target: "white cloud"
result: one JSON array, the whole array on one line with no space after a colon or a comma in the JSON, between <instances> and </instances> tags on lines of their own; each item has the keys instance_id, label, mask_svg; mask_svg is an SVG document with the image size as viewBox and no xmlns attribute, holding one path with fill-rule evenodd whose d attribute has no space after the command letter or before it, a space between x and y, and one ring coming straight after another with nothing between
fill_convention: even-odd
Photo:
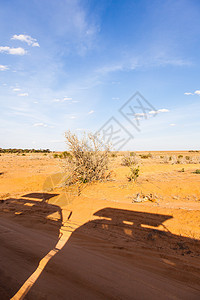
<instances>
[{"instance_id":1,"label":"white cloud","mask_svg":"<svg viewBox=\"0 0 200 300\"><path fill-rule=\"evenodd\" d=\"M119 100L121 98L117 97L113 97L112 100Z\"/></svg>"},{"instance_id":2,"label":"white cloud","mask_svg":"<svg viewBox=\"0 0 200 300\"><path fill-rule=\"evenodd\" d=\"M173 123L171 123L171 124L169 125L173 127L177 125Z\"/></svg>"},{"instance_id":3,"label":"white cloud","mask_svg":"<svg viewBox=\"0 0 200 300\"><path fill-rule=\"evenodd\" d=\"M19 34L21 35L12 35L14 36L10 39L14 40L18 40L24 42L26 42L29 46L36 47L40 47L40 46L36 39L32 38L31 36L27 35Z\"/></svg>"},{"instance_id":4,"label":"white cloud","mask_svg":"<svg viewBox=\"0 0 200 300\"><path fill-rule=\"evenodd\" d=\"M25 55L27 53L24 49L20 47L16 48L12 48L7 46L0 46L0 53L3 52L1 53L5 53L13 55Z\"/></svg>"},{"instance_id":5,"label":"white cloud","mask_svg":"<svg viewBox=\"0 0 200 300\"><path fill-rule=\"evenodd\" d=\"M200 95L200 90L196 90L194 93L194 94L199 95Z\"/></svg>"},{"instance_id":6,"label":"white cloud","mask_svg":"<svg viewBox=\"0 0 200 300\"><path fill-rule=\"evenodd\" d=\"M65 97L61 99L57 98L53 99L52 102L60 102L61 103L66 101L70 101L73 99L69 97ZM73 101L71 102L76 102L74 101Z\"/></svg>"},{"instance_id":7,"label":"white cloud","mask_svg":"<svg viewBox=\"0 0 200 300\"><path fill-rule=\"evenodd\" d=\"M64 96L63 101L68 101L73 99L69 97L65 97Z\"/></svg>"},{"instance_id":8,"label":"white cloud","mask_svg":"<svg viewBox=\"0 0 200 300\"><path fill-rule=\"evenodd\" d=\"M76 119L76 116L71 116L68 118L72 119Z\"/></svg>"},{"instance_id":9,"label":"white cloud","mask_svg":"<svg viewBox=\"0 0 200 300\"><path fill-rule=\"evenodd\" d=\"M170 111L167 109L159 109L155 111L153 111L153 110L148 113L151 115L153 115L159 113L165 113Z\"/></svg>"},{"instance_id":10,"label":"white cloud","mask_svg":"<svg viewBox=\"0 0 200 300\"><path fill-rule=\"evenodd\" d=\"M13 88L13 91L16 92L22 90L19 88Z\"/></svg>"},{"instance_id":11,"label":"white cloud","mask_svg":"<svg viewBox=\"0 0 200 300\"><path fill-rule=\"evenodd\" d=\"M194 93L188 92L183 93L186 95L194 95L195 94L200 96L200 90L196 90Z\"/></svg>"},{"instance_id":12,"label":"white cloud","mask_svg":"<svg viewBox=\"0 0 200 300\"><path fill-rule=\"evenodd\" d=\"M153 115L159 113L156 111L151 111L148 113Z\"/></svg>"},{"instance_id":13,"label":"white cloud","mask_svg":"<svg viewBox=\"0 0 200 300\"><path fill-rule=\"evenodd\" d=\"M144 113L135 113L134 116L139 117L147 115Z\"/></svg>"},{"instance_id":14,"label":"white cloud","mask_svg":"<svg viewBox=\"0 0 200 300\"><path fill-rule=\"evenodd\" d=\"M18 96L25 97L29 95L28 93L22 93L18 94Z\"/></svg>"},{"instance_id":15,"label":"white cloud","mask_svg":"<svg viewBox=\"0 0 200 300\"><path fill-rule=\"evenodd\" d=\"M4 71L10 69L8 67L4 65L0 65L0 71Z\"/></svg>"},{"instance_id":16,"label":"white cloud","mask_svg":"<svg viewBox=\"0 0 200 300\"><path fill-rule=\"evenodd\" d=\"M187 92L185 92L184 95L193 95L193 93Z\"/></svg>"},{"instance_id":17,"label":"white cloud","mask_svg":"<svg viewBox=\"0 0 200 300\"><path fill-rule=\"evenodd\" d=\"M93 114L94 112L94 110L92 110L87 113L89 114Z\"/></svg>"},{"instance_id":18,"label":"white cloud","mask_svg":"<svg viewBox=\"0 0 200 300\"><path fill-rule=\"evenodd\" d=\"M36 123L32 125L35 127L47 127L47 124L43 123Z\"/></svg>"},{"instance_id":19,"label":"white cloud","mask_svg":"<svg viewBox=\"0 0 200 300\"><path fill-rule=\"evenodd\" d=\"M106 75L113 72L118 72L120 71L127 72L135 70L139 68L148 67L156 67L154 66L164 67L169 65L182 67L180 66L190 66L191 62L187 61L177 58L169 58L165 55L155 55L146 56L144 52L143 54L139 54L132 57L132 55L125 59L114 61L116 62L109 63L97 69L96 68L96 73L100 74L101 75ZM118 84L121 82L114 82L113 80L112 84Z\"/></svg>"},{"instance_id":20,"label":"white cloud","mask_svg":"<svg viewBox=\"0 0 200 300\"><path fill-rule=\"evenodd\" d=\"M167 109L161 109L157 110L158 113L162 112L160 113L169 112L169 110Z\"/></svg>"},{"instance_id":21,"label":"white cloud","mask_svg":"<svg viewBox=\"0 0 200 300\"><path fill-rule=\"evenodd\" d=\"M124 68L123 64L114 64L112 65L108 65L100 68L96 70L96 72L102 75L105 75L109 73L119 71L123 71L124 69Z\"/></svg>"}]
</instances>

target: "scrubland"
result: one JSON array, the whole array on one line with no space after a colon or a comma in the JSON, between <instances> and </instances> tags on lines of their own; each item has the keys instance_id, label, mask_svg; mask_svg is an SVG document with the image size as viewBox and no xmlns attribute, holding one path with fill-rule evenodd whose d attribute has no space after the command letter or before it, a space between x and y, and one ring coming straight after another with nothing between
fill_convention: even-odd
<instances>
[{"instance_id":1,"label":"scrubland","mask_svg":"<svg viewBox=\"0 0 200 300\"><path fill-rule=\"evenodd\" d=\"M22 155L2 153L0 157L0 299L7 299L58 299L185 299L200 299L200 173L200 152L179 151L169 152L150 151L152 152L110 152L109 170L110 174L109 179L98 182L67 186L65 184L67 174L65 157L57 153L29 153ZM131 167L139 169L137 177L129 181Z\"/></svg>"}]
</instances>

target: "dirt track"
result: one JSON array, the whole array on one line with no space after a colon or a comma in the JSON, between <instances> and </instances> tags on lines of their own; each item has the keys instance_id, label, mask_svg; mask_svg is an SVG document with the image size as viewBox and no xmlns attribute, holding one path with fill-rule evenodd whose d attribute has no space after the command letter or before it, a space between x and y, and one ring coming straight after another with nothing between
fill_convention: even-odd
<instances>
[{"instance_id":1,"label":"dirt track","mask_svg":"<svg viewBox=\"0 0 200 300\"><path fill-rule=\"evenodd\" d=\"M188 171L182 174L178 172L181 166L159 165L143 165L143 172L137 184L132 186L128 185L125 179L126 169L118 165L115 169L116 175L115 180L107 183L101 183L85 188L79 197L74 197L72 203L66 205L67 195L60 189L54 188L51 192L43 193L45 179L49 173L54 174L59 171L56 160L44 158L41 174L37 174L41 166L41 159L36 156L35 160L28 157L24 158L4 157L6 173L2 175L1 182L2 193L0 207L0 299L49 299L200 299L200 243L199 182L200 178L191 173L197 165L186 165ZM130 196L134 194L139 189L149 192L158 192L157 202L132 203ZM176 196L176 191L180 197L170 197L171 192ZM17 159L22 168L17 168ZM13 161L15 161L16 168L12 169ZM55 178L50 176L52 182ZM5 194L6 190L10 195ZM160 184L161 188L156 188Z\"/></svg>"},{"instance_id":2,"label":"dirt track","mask_svg":"<svg viewBox=\"0 0 200 300\"><path fill-rule=\"evenodd\" d=\"M200 292L193 280L196 276L196 271L190 272L190 282L186 284L187 271L178 266L173 266L173 263L168 260L163 260L152 252L146 251L125 252L119 247L111 248L109 244L101 240L87 234L78 229L70 238L62 250L53 257L27 295L25 299L178 299L199 299ZM0 280L1 284L0 295L0 299L10 299L17 291L25 281L37 267L39 260L48 253L48 251L54 247L56 240L55 236L51 236L45 232L40 232L15 223L7 219L1 218L0 222L1 230L1 240L0 255L1 267ZM180 272L182 280L176 280L173 273Z\"/></svg>"}]
</instances>

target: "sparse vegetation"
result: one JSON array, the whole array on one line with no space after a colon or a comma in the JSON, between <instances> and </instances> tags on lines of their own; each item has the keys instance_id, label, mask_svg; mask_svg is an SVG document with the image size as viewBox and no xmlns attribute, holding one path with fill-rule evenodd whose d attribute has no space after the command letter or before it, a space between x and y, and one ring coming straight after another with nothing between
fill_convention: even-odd
<instances>
[{"instance_id":1,"label":"sparse vegetation","mask_svg":"<svg viewBox=\"0 0 200 300\"><path fill-rule=\"evenodd\" d=\"M194 173L196 174L200 174L200 169L196 169Z\"/></svg>"},{"instance_id":2,"label":"sparse vegetation","mask_svg":"<svg viewBox=\"0 0 200 300\"><path fill-rule=\"evenodd\" d=\"M95 136L90 133L86 135L86 133L80 140L76 134L72 134L69 130L65 133L67 145L71 153L71 157L67 157L67 167L71 175L66 184L72 184L77 182L82 183L87 183L95 181L99 181L108 179L110 175L110 172L107 172L108 168L109 152L109 145L103 146L100 142Z\"/></svg>"},{"instance_id":3,"label":"sparse vegetation","mask_svg":"<svg viewBox=\"0 0 200 300\"><path fill-rule=\"evenodd\" d=\"M133 165L137 164L137 160L135 156L132 156L124 155L122 159L121 165L123 166L127 166L129 167Z\"/></svg>"},{"instance_id":4,"label":"sparse vegetation","mask_svg":"<svg viewBox=\"0 0 200 300\"><path fill-rule=\"evenodd\" d=\"M130 152L130 156L133 157L131 156L136 156L136 153L134 152Z\"/></svg>"},{"instance_id":5,"label":"sparse vegetation","mask_svg":"<svg viewBox=\"0 0 200 300\"><path fill-rule=\"evenodd\" d=\"M152 158L152 154L150 153L146 154L148 155L140 155L141 158L144 159Z\"/></svg>"},{"instance_id":6,"label":"sparse vegetation","mask_svg":"<svg viewBox=\"0 0 200 300\"><path fill-rule=\"evenodd\" d=\"M117 157L117 153L116 152L112 152L111 151L110 156L113 158Z\"/></svg>"},{"instance_id":7,"label":"sparse vegetation","mask_svg":"<svg viewBox=\"0 0 200 300\"><path fill-rule=\"evenodd\" d=\"M137 167L133 168L135 167L130 167L130 174L127 176L128 180L129 181L134 181L135 182L139 176L139 166Z\"/></svg>"},{"instance_id":8,"label":"sparse vegetation","mask_svg":"<svg viewBox=\"0 0 200 300\"><path fill-rule=\"evenodd\" d=\"M0 153L48 153L52 152L48 149L16 149L14 148L15 149L8 148L10 149L6 149L0 148Z\"/></svg>"},{"instance_id":9,"label":"sparse vegetation","mask_svg":"<svg viewBox=\"0 0 200 300\"><path fill-rule=\"evenodd\" d=\"M69 158L69 159L73 156L67 151L62 152L60 155L59 153L59 158L64 159Z\"/></svg>"}]
</instances>

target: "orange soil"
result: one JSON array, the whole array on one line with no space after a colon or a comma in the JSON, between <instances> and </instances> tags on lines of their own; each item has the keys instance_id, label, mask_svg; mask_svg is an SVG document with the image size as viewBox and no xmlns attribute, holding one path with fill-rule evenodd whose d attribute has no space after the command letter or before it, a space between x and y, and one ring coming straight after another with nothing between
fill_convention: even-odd
<instances>
[{"instance_id":1,"label":"orange soil","mask_svg":"<svg viewBox=\"0 0 200 300\"><path fill-rule=\"evenodd\" d=\"M140 169L140 175L136 183L128 183L126 176L129 172L129 168L121 166L121 157L111 158L111 167L113 171L113 177L111 181L84 186L80 196L77 196L77 188L65 189L61 185L63 178L63 160L53 158L51 154L44 156L40 154L29 154L25 156L5 155L0 155L0 200L0 217L0 299L52 299L182 299L200 299L200 293L200 212L200 175L193 173L196 169L200 169L200 164L164 164L160 156L165 155L180 155L199 156L195 153L187 153L182 151L166 153L152 152L154 158L144 159L139 159ZM146 195L152 193L154 202L131 203L138 193ZM186 172L179 172L183 167Z\"/></svg>"}]
</instances>

